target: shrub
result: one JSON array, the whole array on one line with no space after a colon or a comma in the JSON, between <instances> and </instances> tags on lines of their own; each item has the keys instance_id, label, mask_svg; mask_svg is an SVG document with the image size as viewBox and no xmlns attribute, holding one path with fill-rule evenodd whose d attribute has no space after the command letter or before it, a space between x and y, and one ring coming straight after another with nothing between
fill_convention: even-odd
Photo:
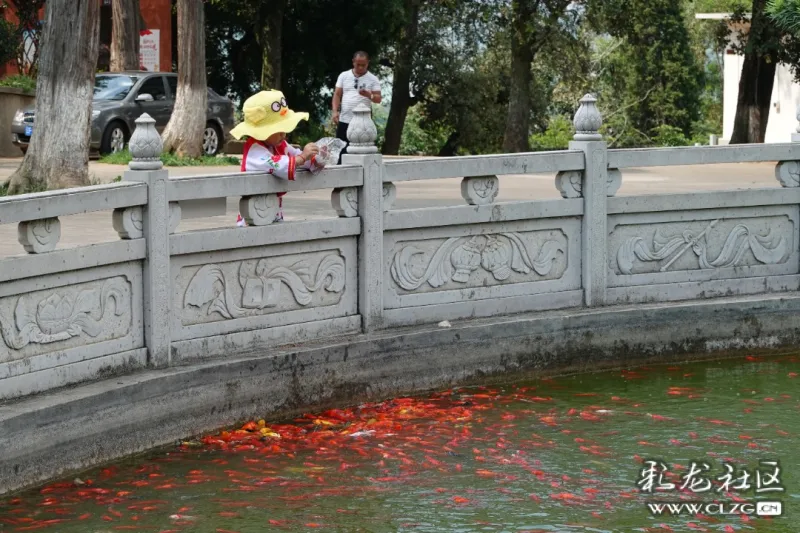
<instances>
[{"instance_id":1,"label":"shrub","mask_svg":"<svg viewBox=\"0 0 800 533\"><path fill-rule=\"evenodd\" d=\"M547 129L543 132L530 136L529 143L532 151L544 151L563 150L568 148L568 144L573 138L575 131L571 120L565 116L555 116L550 119Z\"/></svg>"},{"instance_id":2,"label":"shrub","mask_svg":"<svg viewBox=\"0 0 800 533\"><path fill-rule=\"evenodd\" d=\"M9 87L20 89L33 94L36 90L36 79L30 76L24 75L12 75L0 79L0 86Z\"/></svg>"}]
</instances>

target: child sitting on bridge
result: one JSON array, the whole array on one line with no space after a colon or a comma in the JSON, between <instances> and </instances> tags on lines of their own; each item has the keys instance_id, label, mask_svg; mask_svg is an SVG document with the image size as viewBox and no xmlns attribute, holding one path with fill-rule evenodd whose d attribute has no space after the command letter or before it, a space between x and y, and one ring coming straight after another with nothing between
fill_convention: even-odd
<instances>
[{"instance_id":1,"label":"child sitting on bridge","mask_svg":"<svg viewBox=\"0 0 800 533\"><path fill-rule=\"evenodd\" d=\"M231 131L231 135L238 139L247 137L243 152L241 171L261 171L286 180L295 180L295 172L298 167L317 173L325 165L315 159L320 149L313 143L307 144L302 150L292 147L286 140L286 134L292 132L301 120L308 120L308 113L298 113L289 109L282 91L260 91L246 100L243 107L243 111L245 120ZM278 193L279 201L279 208L274 222L283 222L282 196L286 193ZM236 226L244 226L245 222L239 213Z\"/></svg>"}]
</instances>

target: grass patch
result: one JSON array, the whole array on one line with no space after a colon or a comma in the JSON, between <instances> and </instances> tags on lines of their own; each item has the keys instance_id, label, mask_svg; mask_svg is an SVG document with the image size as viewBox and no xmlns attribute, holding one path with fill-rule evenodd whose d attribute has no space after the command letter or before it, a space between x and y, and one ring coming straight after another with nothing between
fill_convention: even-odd
<instances>
[{"instance_id":1,"label":"grass patch","mask_svg":"<svg viewBox=\"0 0 800 533\"><path fill-rule=\"evenodd\" d=\"M20 89L32 94L35 94L36 90L36 79L25 75L10 75L12 76L7 76L0 79L0 86Z\"/></svg>"},{"instance_id":2,"label":"grass patch","mask_svg":"<svg viewBox=\"0 0 800 533\"><path fill-rule=\"evenodd\" d=\"M7 196L8 190L9 182L3 182L5 183L0 183L0 196Z\"/></svg>"},{"instance_id":3,"label":"grass patch","mask_svg":"<svg viewBox=\"0 0 800 533\"><path fill-rule=\"evenodd\" d=\"M165 166L227 166L231 165L238 166L241 164L240 160L234 157L228 156L203 156L198 158L186 157L180 157L174 154L166 153L161 155L161 160ZM131 162L132 157L129 151L126 149L116 153L103 156L98 160L101 163L120 165L126 165Z\"/></svg>"}]
</instances>

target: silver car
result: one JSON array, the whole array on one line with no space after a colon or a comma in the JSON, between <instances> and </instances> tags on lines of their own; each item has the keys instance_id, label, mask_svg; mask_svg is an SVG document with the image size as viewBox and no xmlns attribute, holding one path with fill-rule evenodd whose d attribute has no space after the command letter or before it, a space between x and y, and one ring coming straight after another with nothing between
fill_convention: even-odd
<instances>
[{"instance_id":1,"label":"silver car","mask_svg":"<svg viewBox=\"0 0 800 533\"><path fill-rule=\"evenodd\" d=\"M178 83L177 74L132 71L96 74L92 110L90 148L102 154L117 152L125 147L135 127L135 121L142 113L148 113L155 121L157 130L161 133L169 121L174 107ZM227 98L219 95L209 88L208 93L207 120L203 138L203 152L207 155L215 155L221 151L234 123L234 104ZM34 126L35 107L18 110L12 121L11 131L13 144L26 151Z\"/></svg>"}]
</instances>

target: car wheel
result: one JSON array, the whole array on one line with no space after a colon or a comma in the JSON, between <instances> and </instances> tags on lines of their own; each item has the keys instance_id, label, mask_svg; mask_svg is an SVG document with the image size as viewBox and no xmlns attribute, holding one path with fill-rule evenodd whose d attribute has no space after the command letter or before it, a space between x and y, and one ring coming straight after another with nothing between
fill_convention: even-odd
<instances>
[{"instance_id":1,"label":"car wheel","mask_svg":"<svg viewBox=\"0 0 800 533\"><path fill-rule=\"evenodd\" d=\"M222 133L219 127L216 124L208 123L204 131L203 138L203 154L207 156L215 156L222 150Z\"/></svg>"},{"instance_id":2,"label":"car wheel","mask_svg":"<svg viewBox=\"0 0 800 533\"><path fill-rule=\"evenodd\" d=\"M127 130L123 123L117 121L109 124L103 134L101 142L100 151L101 155L103 155L120 152L124 149L127 141Z\"/></svg>"}]
</instances>

